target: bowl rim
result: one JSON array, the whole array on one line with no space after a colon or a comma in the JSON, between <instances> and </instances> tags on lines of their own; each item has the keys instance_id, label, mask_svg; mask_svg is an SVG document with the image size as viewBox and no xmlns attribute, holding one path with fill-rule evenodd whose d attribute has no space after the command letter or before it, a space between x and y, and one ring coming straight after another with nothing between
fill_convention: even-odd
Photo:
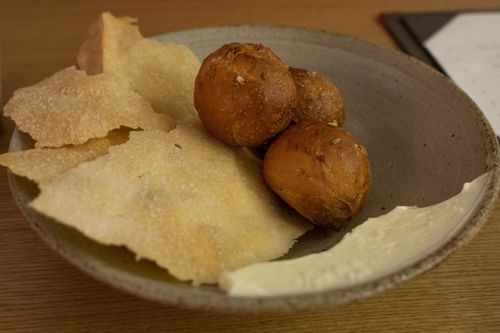
<instances>
[{"instance_id":1,"label":"bowl rim","mask_svg":"<svg viewBox=\"0 0 500 333\"><path fill-rule=\"evenodd\" d=\"M498 140L489 122L474 102L446 76L428 65L404 53L354 37L326 30L287 26L238 25L234 26L217 26L188 29L168 32L150 38L179 34L224 30L258 30L262 29L321 35L324 38L340 38L384 52L403 61L409 61L438 79L461 96L474 114L482 134L491 173L484 188L480 202L468 219L454 235L438 248L408 266L391 273L357 285L311 293L273 296L239 297L188 288L168 284L161 293L155 288L147 288L133 280L128 280L111 272L104 273L96 266L68 250L64 245L45 231L36 221L35 212L28 208L15 190L16 176L8 170L8 183L16 203L31 226L50 247L72 264L92 277L113 287L131 294L166 305L173 305L191 309L208 310L224 313L256 313L285 312L314 309L341 304L375 295L400 285L404 282L431 269L443 261L453 252L465 244L477 233L488 218L495 204L500 188L500 158ZM13 151L14 138L20 134L17 128L13 132L8 151ZM195 291L190 293L186 297L186 290Z\"/></svg>"}]
</instances>

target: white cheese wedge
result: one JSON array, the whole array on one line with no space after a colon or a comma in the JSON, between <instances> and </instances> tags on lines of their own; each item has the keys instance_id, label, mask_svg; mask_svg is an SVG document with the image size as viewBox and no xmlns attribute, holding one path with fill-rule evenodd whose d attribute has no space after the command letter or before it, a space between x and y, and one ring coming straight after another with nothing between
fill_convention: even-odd
<instances>
[{"instance_id":1,"label":"white cheese wedge","mask_svg":"<svg viewBox=\"0 0 500 333\"><path fill-rule=\"evenodd\" d=\"M338 244L326 251L294 259L253 264L231 272L225 272L220 275L219 286L233 296L274 296L307 293L346 287L375 279L412 264L437 248L453 236L456 230L464 224L473 212L476 203L481 197L490 174L486 173L470 183L466 183L460 193L447 200L432 206L422 208L399 206L384 215L374 218L370 218L347 234Z\"/></svg>"}]
</instances>

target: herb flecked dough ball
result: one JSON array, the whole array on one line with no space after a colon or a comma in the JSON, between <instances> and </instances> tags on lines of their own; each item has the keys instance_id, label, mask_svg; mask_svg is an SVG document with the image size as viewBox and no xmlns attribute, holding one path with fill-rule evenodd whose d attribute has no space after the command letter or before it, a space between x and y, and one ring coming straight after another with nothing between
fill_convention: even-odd
<instances>
[{"instance_id":1,"label":"herb flecked dough ball","mask_svg":"<svg viewBox=\"0 0 500 333\"><path fill-rule=\"evenodd\" d=\"M269 186L286 202L314 224L329 227L337 230L344 226L361 207L366 198L371 182L371 169L365 148L346 130L320 122L302 122L286 130L282 136L272 143L264 158L264 176Z\"/></svg>"},{"instance_id":2,"label":"herb flecked dough ball","mask_svg":"<svg viewBox=\"0 0 500 333\"><path fill-rule=\"evenodd\" d=\"M195 81L194 104L202 122L211 135L228 144L242 146L259 146L265 143L288 126L293 116L293 111L297 103L297 93L295 83L287 66L268 48L258 44L250 44L232 43L223 46L208 56L203 62Z\"/></svg>"},{"instance_id":3,"label":"herb flecked dough ball","mask_svg":"<svg viewBox=\"0 0 500 333\"><path fill-rule=\"evenodd\" d=\"M294 113L294 119L296 122L307 121L319 121L334 124L337 126L342 127L345 121L345 107L343 98L340 92L334 84L327 79L317 73L298 68L290 68L290 71L295 81L298 95L298 104Z\"/></svg>"}]
</instances>

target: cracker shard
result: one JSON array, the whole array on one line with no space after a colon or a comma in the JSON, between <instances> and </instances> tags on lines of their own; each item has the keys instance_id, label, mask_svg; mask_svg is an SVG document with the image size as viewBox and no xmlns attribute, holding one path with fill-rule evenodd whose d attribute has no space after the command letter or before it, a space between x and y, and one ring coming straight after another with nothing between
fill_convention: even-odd
<instances>
[{"instance_id":1,"label":"cracker shard","mask_svg":"<svg viewBox=\"0 0 500 333\"><path fill-rule=\"evenodd\" d=\"M196 283L215 283L220 272L280 257L288 251L295 239L311 227L287 209L280 206L275 197L266 187L262 178L259 165L236 149L220 143L204 132L200 124L192 125L180 125L170 132L153 130L149 131L131 132L129 141L121 145L112 147L109 153L91 162L85 163L51 180L40 184L41 194L30 204L34 209L78 230L94 240L107 245L124 245L140 257L152 260L181 280L190 280Z\"/></svg>"},{"instance_id":2,"label":"cracker shard","mask_svg":"<svg viewBox=\"0 0 500 333\"><path fill-rule=\"evenodd\" d=\"M171 130L176 124L167 116L155 113L147 101L129 88L128 84L111 74L103 74L90 76L74 67L69 67L56 73L52 76L32 86L20 89L15 92L13 97L4 108L4 114L13 119L20 130L29 134L36 142L35 147L58 147L69 144L77 145L85 142L92 138L105 137L109 131L123 126L134 128Z\"/></svg>"},{"instance_id":3,"label":"cracker shard","mask_svg":"<svg viewBox=\"0 0 500 333\"><path fill-rule=\"evenodd\" d=\"M79 67L89 74L112 73L129 82L131 87L151 103L155 111L167 114L178 122L196 115L193 103L194 81L200 66L199 61L192 51L186 46L174 43L161 43L157 41L143 38L136 24L137 20L129 17L118 18L108 13L103 13L95 23L90 28L88 37L81 46L77 59Z\"/></svg>"},{"instance_id":4,"label":"cracker shard","mask_svg":"<svg viewBox=\"0 0 500 333\"><path fill-rule=\"evenodd\" d=\"M93 139L81 145L73 146L67 146L59 148L39 148L7 153L0 155L0 165L6 166L16 175L25 177L37 183L47 181L64 172L71 169L84 162L92 160L107 153L110 146L123 143L128 139L128 131L122 130L114 130L108 134L105 138Z\"/></svg>"}]
</instances>

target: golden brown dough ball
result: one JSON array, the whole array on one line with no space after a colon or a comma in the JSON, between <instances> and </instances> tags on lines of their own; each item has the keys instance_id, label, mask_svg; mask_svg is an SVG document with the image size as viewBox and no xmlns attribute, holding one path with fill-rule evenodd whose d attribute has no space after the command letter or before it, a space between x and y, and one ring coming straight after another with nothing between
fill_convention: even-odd
<instances>
[{"instance_id":1,"label":"golden brown dough ball","mask_svg":"<svg viewBox=\"0 0 500 333\"><path fill-rule=\"evenodd\" d=\"M350 219L361 207L366 198L371 182L371 172L370 165L365 149L349 132L342 128L329 126L325 123L317 122L302 122L290 128L269 147L264 159L264 175L268 184L283 200L316 225L327 226L338 230L347 223Z\"/></svg>"},{"instance_id":2,"label":"golden brown dough ball","mask_svg":"<svg viewBox=\"0 0 500 333\"><path fill-rule=\"evenodd\" d=\"M317 73L298 68L290 68L290 71L295 81L298 95L298 104L295 110L294 119L296 122L307 121L317 121L335 123L341 127L345 121L345 109L343 97L340 92L333 83L328 80Z\"/></svg>"},{"instance_id":3,"label":"golden brown dough ball","mask_svg":"<svg viewBox=\"0 0 500 333\"><path fill-rule=\"evenodd\" d=\"M231 145L252 146L259 146L287 127L293 115L293 110L297 103L297 95L295 83L287 67L269 48L255 44L249 44L231 43L223 46L207 57L203 62L195 82L194 102L201 120L209 132L218 139Z\"/></svg>"}]
</instances>

